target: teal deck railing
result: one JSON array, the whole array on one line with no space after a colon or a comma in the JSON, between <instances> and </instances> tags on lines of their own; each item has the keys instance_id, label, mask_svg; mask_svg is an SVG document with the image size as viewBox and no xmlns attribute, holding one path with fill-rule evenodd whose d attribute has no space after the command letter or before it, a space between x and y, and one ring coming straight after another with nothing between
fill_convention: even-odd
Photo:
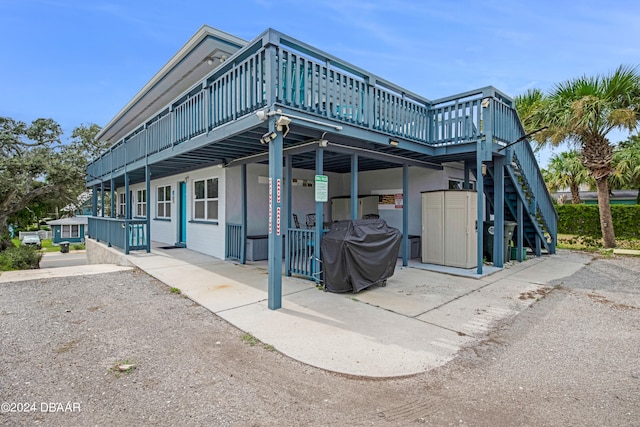
<instances>
[{"instance_id":1,"label":"teal deck railing","mask_svg":"<svg viewBox=\"0 0 640 427\"><path fill-rule=\"evenodd\" d=\"M546 185L540 172L533 151L528 143L524 142L513 146L513 160L517 165L517 169L521 172L516 181L523 191L528 211L535 216L535 220L539 225L542 238L546 240L547 244L551 252L555 252L558 216L552 201L551 197L546 189Z\"/></svg>"},{"instance_id":2,"label":"teal deck railing","mask_svg":"<svg viewBox=\"0 0 640 427\"><path fill-rule=\"evenodd\" d=\"M226 226L226 242L225 257L228 259L236 260L240 261L242 258L242 236L243 236L241 224L227 223Z\"/></svg>"},{"instance_id":3,"label":"teal deck railing","mask_svg":"<svg viewBox=\"0 0 640 427\"><path fill-rule=\"evenodd\" d=\"M312 279L317 278L314 274L314 246L316 241L315 237L316 233L313 229L288 228L288 251L289 249L288 263L285 268L288 276L292 274L305 277Z\"/></svg>"},{"instance_id":4,"label":"teal deck railing","mask_svg":"<svg viewBox=\"0 0 640 427\"><path fill-rule=\"evenodd\" d=\"M278 38L264 36L242 49L199 83L148 119L141 126L114 145L88 166L88 181L111 174L145 157L157 154L270 104L279 104L311 114L427 145L439 146L479 140L483 134L483 115L492 117L494 137L499 141L510 141L516 132L515 126L506 130L502 125L511 123L514 109L510 100L492 87L448 97L432 102L304 44L274 32ZM483 99L493 100L487 108L482 107Z\"/></svg>"},{"instance_id":5,"label":"teal deck railing","mask_svg":"<svg viewBox=\"0 0 640 427\"><path fill-rule=\"evenodd\" d=\"M122 249L127 254L132 250L142 250L147 249L148 237L147 223L145 219L125 219L102 217L88 217L88 237L92 238L99 242L105 242L110 246L114 246Z\"/></svg>"}]
</instances>

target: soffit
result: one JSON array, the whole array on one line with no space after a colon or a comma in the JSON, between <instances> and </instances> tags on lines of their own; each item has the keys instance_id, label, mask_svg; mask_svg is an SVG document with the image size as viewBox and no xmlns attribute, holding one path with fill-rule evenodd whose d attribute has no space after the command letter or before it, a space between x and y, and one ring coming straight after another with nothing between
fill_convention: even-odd
<instances>
[{"instance_id":1,"label":"soffit","mask_svg":"<svg viewBox=\"0 0 640 427\"><path fill-rule=\"evenodd\" d=\"M144 123L148 119L161 112L171 102L196 84L201 81L225 60L247 43L247 41L204 25L132 99L101 131L96 138L100 140L115 143ZM209 64L208 59L212 59L213 63Z\"/></svg>"}]
</instances>

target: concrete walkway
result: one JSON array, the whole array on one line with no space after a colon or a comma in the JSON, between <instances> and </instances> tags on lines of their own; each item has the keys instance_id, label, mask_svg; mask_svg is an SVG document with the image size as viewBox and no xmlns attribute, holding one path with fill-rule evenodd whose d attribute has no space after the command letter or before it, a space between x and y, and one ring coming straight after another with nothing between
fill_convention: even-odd
<instances>
[{"instance_id":1,"label":"concrete walkway","mask_svg":"<svg viewBox=\"0 0 640 427\"><path fill-rule=\"evenodd\" d=\"M356 294L336 294L318 290L310 280L283 276L283 309L273 311L267 308L268 271L265 264L242 265L221 260L185 249L165 249L153 248L151 253L133 253L126 258L141 269L170 286L179 288L182 293L232 324L286 355L309 365L349 375L372 377L387 377L413 375L440 366L452 359L461 348L482 339L495 322L514 316L542 296L549 281L571 275L583 267L590 259L568 253L531 259L478 279L398 266L385 287L374 286Z\"/></svg>"},{"instance_id":2,"label":"concrete walkway","mask_svg":"<svg viewBox=\"0 0 640 427\"><path fill-rule=\"evenodd\" d=\"M46 268L31 270L6 271L0 273L0 283L52 278L56 277L79 276L93 274L100 274L119 271L131 270L132 267L121 266L110 264L94 264L92 265L70 266L62 267Z\"/></svg>"}]
</instances>

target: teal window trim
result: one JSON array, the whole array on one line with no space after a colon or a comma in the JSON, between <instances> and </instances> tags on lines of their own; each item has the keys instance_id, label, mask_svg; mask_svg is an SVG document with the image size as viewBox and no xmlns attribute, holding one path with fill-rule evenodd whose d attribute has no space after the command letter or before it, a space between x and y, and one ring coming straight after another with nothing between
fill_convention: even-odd
<instances>
[{"instance_id":1,"label":"teal window trim","mask_svg":"<svg viewBox=\"0 0 640 427\"><path fill-rule=\"evenodd\" d=\"M190 220L189 223L196 224L202 224L215 225L219 225L219 221L215 221L197 220Z\"/></svg>"}]
</instances>

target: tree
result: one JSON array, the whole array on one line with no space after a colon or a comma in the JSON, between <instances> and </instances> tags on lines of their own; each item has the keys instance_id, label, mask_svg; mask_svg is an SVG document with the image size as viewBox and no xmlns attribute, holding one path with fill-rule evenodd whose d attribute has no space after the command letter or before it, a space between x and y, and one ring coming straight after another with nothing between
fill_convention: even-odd
<instances>
[{"instance_id":1,"label":"tree","mask_svg":"<svg viewBox=\"0 0 640 427\"><path fill-rule=\"evenodd\" d=\"M610 180L612 188L640 188L640 133L632 136L627 140L620 143L613 152L613 171ZM640 189L636 203L640 205Z\"/></svg>"},{"instance_id":2,"label":"tree","mask_svg":"<svg viewBox=\"0 0 640 427\"><path fill-rule=\"evenodd\" d=\"M85 172L88 153L94 154L91 135L97 133L95 125L86 127L82 126L74 130L74 139L70 145L61 144L62 129L54 120L40 118L29 124L0 116L0 251L12 246L8 236L7 219L34 203L44 203L53 200L66 204L75 198L85 188Z\"/></svg>"},{"instance_id":3,"label":"tree","mask_svg":"<svg viewBox=\"0 0 640 427\"><path fill-rule=\"evenodd\" d=\"M529 131L548 126L544 131L537 133L534 137L539 144L551 144L556 146L562 142L572 144L581 150L583 165L588 169L596 184L603 242L606 248L615 247L615 234L612 221L609 194L609 178L612 172L613 146L607 137L613 129L630 131L636 129L639 120L638 109L640 105L640 75L635 67L620 66L611 74L592 77L584 76L558 84L536 104L536 108L519 112L525 126L530 126Z\"/></svg>"},{"instance_id":4,"label":"tree","mask_svg":"<svg viewBox=\"0 0 640 427\"><path fill-rule=\"evenodd\" d=\"M102 128L96 124L83 125L82 124L74 129L71 136L71 141L68 148L69 153L67 157L68 161L72 163L75 169L82 172L82 179L77 182L75 186L69 188L69 196L61 207L73 211L80 210L82 206L91 196L91 190L86 189L85 171L88 163L99 156L110 144L96 140L96 136ZM105 198L109 197L108 193Z\"/></svg>"},{"instance_id":5,"label":"tree","mask_svg":"<svg viewBox=\"0 0 640 427\"><path fill-rule=\"evenodd\" d=\"M550 160L548 168L543 171L544 179L548 187L552 191L557 191L565 188L569 188L571 193L572 203L577 204L581 203L579 188L581 184L591 182L589 170L582 164L580 153L574 150L563 152L553 156Z\"/></svg>"}]
</instances>

